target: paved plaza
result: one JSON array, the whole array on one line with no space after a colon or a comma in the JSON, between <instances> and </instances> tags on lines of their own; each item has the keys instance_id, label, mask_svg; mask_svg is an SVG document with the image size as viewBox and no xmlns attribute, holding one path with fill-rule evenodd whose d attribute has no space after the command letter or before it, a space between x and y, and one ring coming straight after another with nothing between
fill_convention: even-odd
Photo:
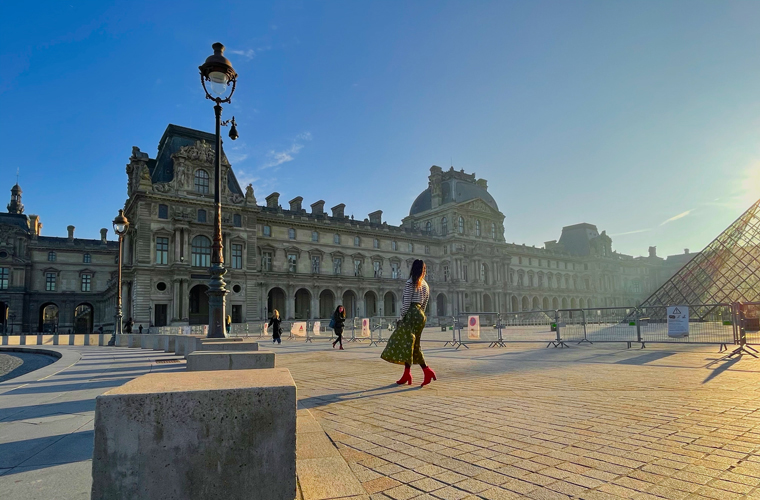
<instances>
[{"instance_id":1,"label":"paved plaza","mask_svg":"<svg viewBox=\"0 0 760 500\"><path fill-rule=\"evenodd\" d=\"M403 369L378 359L382 348L348 342L344 351L332 350L327 340L292 340L271 348L277 353L277 366L290 368L298 387L299 406L319 423L349 467L343 468L346 482L361 484L364 491L358 498L389 499L533 498L537 499L760 498L760 361L749 357L714 363L719 356L714 346L650 345L645 349L626 349L624 344L595 344L555 350L533 342L489 349L482 345L456 350L438 343L422 343L428 360L439 380L420 390L421 369L414 367L415 386L399 387L394 384ZM0 385L0 496L5 499L89 498L94 396L149 371L184 369L184 363L155 364L155 360L168 358L168 354L138 349L58 346L65 357L59 362ZM310 483L299 491L305 500L347 497L333 479L330 484Z\"/></svg>"}]
</instances>

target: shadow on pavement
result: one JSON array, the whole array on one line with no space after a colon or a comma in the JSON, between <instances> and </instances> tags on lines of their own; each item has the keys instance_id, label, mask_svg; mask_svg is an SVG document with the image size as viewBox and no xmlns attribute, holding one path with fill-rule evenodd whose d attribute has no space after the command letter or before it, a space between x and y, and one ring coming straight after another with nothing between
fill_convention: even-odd
<instances>
[{"instance_id":1,"label":"shadow on pavement","mask_svg":"<svg viewBox=\"0 0 760 500\"><path fill-rule=\"evenodd\" d=\"M344 393L328 394L305 398L298 401L298 409L304 409L313 408L337 402L350 401L403 392L420 389L419 385L409 386L401 386L394 383L393 384L382 386L372 389Z\"/></svg>"}]
</instances>

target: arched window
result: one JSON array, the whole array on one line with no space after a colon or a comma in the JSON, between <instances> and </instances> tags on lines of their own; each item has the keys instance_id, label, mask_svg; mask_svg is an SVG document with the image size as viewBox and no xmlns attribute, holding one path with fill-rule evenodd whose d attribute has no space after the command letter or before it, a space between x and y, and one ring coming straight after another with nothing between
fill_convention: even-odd
<instances>
[{"instance_id":1,"label":"arched window","mask_svg":"<svg viewBox=\"0 0 760 500\"><path fill-rule=\"evenodd\" d=\"M197 267L210 267L211 263L211 241L205 236L199 235L194 237L191 243L192 262L192 266Z\"/></svg>"},{"instance_id":2,"label":"arched window","mask_svg":"<svg viewBox=\"0 0 760 500\"><path fill-rule=\"evenodd\" d=\"M448 222L446 217L441 218L441 235L445 237L448 233Z\"/></svg>"},{"instance_id":3,"label":"arched window","mask_svg":"<svg viewBox=\"0 0 760 500\"><path fill-rule=\"evenodd\" d=\"M51 250L48 254L48 261L52 262L56 261L56 252L52 251Z\"/></svg>"},{"instance_id":4,"label":"arched window","mask_svg":"<svg viewBox=\"0 0 760 500\"><path fill-rule=\"evenodd\" d=\"M209 175L206 171L202 169L195 170L194 180L194 184L196 192L203 194L209 194Z\"/></svg>"},{"instance_id":5,"label":"arched window","mask_svg":"<svg viewBox=\"0 0 760 500\"><path fill-rule=\"evenodd\" d=\"M425 225L425 230L428 234L432 232L432 223L431 221L427 221Z\"/></svg>"},{"instance_id":6,"label":"arched window","mask_svg":"<svg viewBox=\"0 0 760 500\"><path fill-rule=\"evenodd\" d=\"M85 253L83 257L83 263L91 263L91 254L87 253Z\"/></svg>"},{"instance_id":7,"label":"arched window","mask_svg":"<svg viewBox=\"0 0 760 500\"><path fill-rule=\"evenodd\" d=\"M479 237L481 236L481 222L478 220L476 220L476 226L475 228L476 236Z\"/></svg>"},{"instance_id":8,"label":"arched window","mask_svg":"<svg viewBox=\"0 0 760 500\"><path fill-rule=\"evenodd\" d=\"M290 240L295 240L296 238L296 232L294 228L289 228L288 231L288 236Z\"/></svg>"},{"instance_id":9,"label":"arched window","mask_svg":"<svg viewBox=\"0 0 760 500\"><path fill-rule=\"evenodd\" d=\"M491 226L491 238L495 240L496 238L496 227L495 223L492 223Z\"/></svg>"},{"instance_id":10,"label":"arched window","mask_svg":"<svg viewBox=\"0 0 760 500\"><path fill-rule=\"evenodd\" d=\"M316 231L312 231L312 238L311 238L313 242L318 242L319 240L319 233Z\"/></svg>"},{"instance_id":11,"label":"arched window","mask_svg":"<svg viewBox=\"0 0 760 500\"><path fill-rule=\"evenodd\" d=\"M465 233L464 232L464 219L461 215L458 219L458 232L461 234Z\"/></svg>"}]
</instances>

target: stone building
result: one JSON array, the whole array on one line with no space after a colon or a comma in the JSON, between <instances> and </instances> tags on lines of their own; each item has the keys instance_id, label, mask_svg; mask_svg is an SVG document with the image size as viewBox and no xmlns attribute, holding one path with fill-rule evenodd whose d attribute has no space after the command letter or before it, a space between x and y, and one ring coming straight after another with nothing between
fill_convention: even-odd
<instances>
[{"instance_id":1,"label":"stone building","mask_svg":"<svg viewBox=\"0 0 760 500\"><path fill-rule=\"evenodd\" d=\"M235 323L267 318L275 308L287 319L328 318L339 303L345 306L349 316L396 316L400 308L401 292L414 258L426 261L432 296L427 313L432 319L468 312L508 312L633 305L650 295L671 271L650 247L649 257L634 257L613 252L611 237L587 223L564 227L558 241L549 241L541 248L505 242L504 216L488 189L488 182L464 171L431 166L428 187L413 201L409 214L398 226L387 223L379 209L361 220L346 216L344 203L326 209L323 199L305 206L303 196L295 197L283 205L279 193L271 193L258 205L251 185L242 190L224 153L222 159L223 243L228 291L226 307ZM146 326L205 324L209 321L207 290L213 233L214 135L170 124L160 140L155 159L135 146L126 169L128 181L125 214L132 224L124 240L123 279L124 317ZM20 187L14 186L8 214L0 214L0 305L7 312L23 311L23 329L82 328L113 324L116 243L104 240L79 240L69 227L69 238L41 237L39 217L23 215ZM50 320L49 304L57 307L56 321ZM80 305L92 312L85 323Z\"/></svg>"}]
</instances>

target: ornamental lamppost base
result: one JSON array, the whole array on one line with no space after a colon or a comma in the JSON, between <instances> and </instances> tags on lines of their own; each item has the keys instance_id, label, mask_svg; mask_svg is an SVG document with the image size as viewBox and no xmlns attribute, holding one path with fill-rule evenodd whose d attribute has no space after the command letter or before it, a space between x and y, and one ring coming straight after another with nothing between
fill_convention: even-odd
<instances>
[{"instance_id":1,"label":"ornamental lamppost base","mask_svg":"<svg viewBox=\"0 0 760 500\"><path fill-rule=\"evenodd\" d=\"M208 338L227 338L225 326L225 297L228 292L225 287L225 283L223 277L227 270L221 264L213 264L210 269L211 277L207 293L209 300L209 323Z\"/></svg>"}]
</instances>

